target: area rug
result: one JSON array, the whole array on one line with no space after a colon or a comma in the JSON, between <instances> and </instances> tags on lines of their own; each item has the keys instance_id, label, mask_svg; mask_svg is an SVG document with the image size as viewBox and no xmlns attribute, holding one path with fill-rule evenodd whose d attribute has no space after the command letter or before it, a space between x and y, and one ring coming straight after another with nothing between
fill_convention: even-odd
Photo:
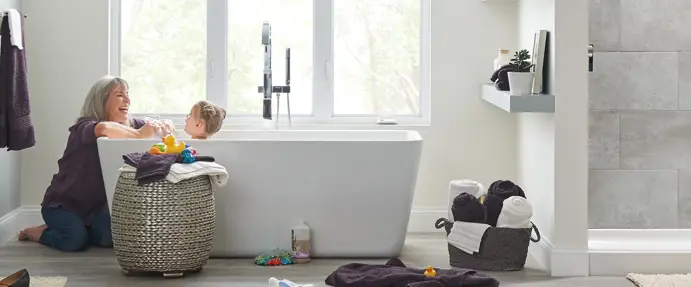
<instances>
[{"instance_id":1,"label":"area rug","mask_svg":"<svg viewBox=\"0 0 691 287\"><path fill-rule=\"evenodd\" d=\"M66 285L67 279L66 277L39 277L31 276L30 279L30 287L63 287Z\"/></svg>"},{"instance_id":2,"label":"area rug","mask_svg":"<svg viewBox=\"0 0 691 287\"><path fill-rule=\"evenodd\" d=\"M674 287L691 286L691 274L642 274L630 273L625 277L638 287Z\"/></svg>"}]
</instances>

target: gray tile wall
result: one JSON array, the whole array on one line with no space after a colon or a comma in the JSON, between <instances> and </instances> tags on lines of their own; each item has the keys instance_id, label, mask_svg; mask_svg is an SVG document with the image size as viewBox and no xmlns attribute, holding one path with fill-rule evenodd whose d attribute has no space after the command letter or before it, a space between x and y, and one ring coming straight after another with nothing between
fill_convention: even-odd
<instances>
[{"instance_id":1,"label":"gray tile wall","mask_svg":"<svg viewBox=\"0 0 691 287\"><path fill-rule=\"evenodd\" d=\"M691 0L590 0L590 42L595 46L594 71L590 73L589 106L590 110L589 169L589 228L643 228L652 229L675 228L691 228L691 31Z\"/></svg>"}]
</instances>

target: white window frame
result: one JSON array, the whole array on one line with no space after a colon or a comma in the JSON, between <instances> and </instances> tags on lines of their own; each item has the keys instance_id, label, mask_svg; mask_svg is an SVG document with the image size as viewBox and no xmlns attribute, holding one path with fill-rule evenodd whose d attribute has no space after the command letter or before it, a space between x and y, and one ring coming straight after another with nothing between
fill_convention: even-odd
<instances>
[{"instance_id":1,"label":"white window frame","mask_svg":"<svg viewBox=\"0 0 691 287\"><path fill-rule=\"evenodd\" d=\"M384 118L397 120L397 126L429 126L431 122L431 74L430 63L431 31L430 0L421 0L420 55L421 82L420 93L420 115L334 115L334 97L333 30L334 0L313 0L314 20L313 34L314 38L313 53L314 68L313 89L313 113L309 115L292 115L293 126L304 125L377 125L377 120ZM227 106L228 84L227 78L228 8L227 0L207 0L207 23L218 23L213 25L207 25L207 75L206 79L207 99L222 106ZM111 75L120 75L121 54L120 45L121 34L120 29L121 0L111 0L110 13L110 61L109 70ZM267 121L260 115L253 116L228 114L224 127L237 125L246 126L264 125ZM161 118L171 119L177 125L184 124L185 114L154 114ZM280 123L287 124L287 115L280 115ZM257 86L261 86L261 75L257 75ZM132 114L136 117L155 115L150 114ZM273 58L284 56L274 51ZM262 95L257 92L257 101L262 101ZM275 83L282 83L284 79L275 79ZM280 101L284 102L285 94ZM275 67L280 70L285 67ZM277 119L274 113L273 120ZM272 102L276 102L275 96Z\"/></svg>"}]
</instances>

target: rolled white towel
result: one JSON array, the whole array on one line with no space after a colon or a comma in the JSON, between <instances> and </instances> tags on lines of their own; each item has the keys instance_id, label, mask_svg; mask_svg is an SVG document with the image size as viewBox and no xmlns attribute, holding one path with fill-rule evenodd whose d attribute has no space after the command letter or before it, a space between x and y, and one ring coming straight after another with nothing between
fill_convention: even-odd
<instances>
[{"instance_id":1,"label":"rolled white towel","mask_svg":"<svg viewBox=\"0 0 691 287\"><path fill-rule=\"evenodd\" d=\"M448 211L448 217L450 221L455 221L453 217L452 208L454 198L461 194L465 192L469 194L474 195L479 198L483 194L486 192L483 185L476 181L468 179L462 179L460 180L456 180L450 181L449 186Z\"/></svg>"},{"instance_id":2,"label":"rolled white towel","mask_svg":"<svg viewBox=\"0 0 691 287\"><path fill-rule=\"evenodd\" d=\"M497 221L497 227L514 228L531 228L532 226L531 220L533 212L532 206L526 198L519 196L512 196L503 201L503 206Z\"/></svg>"}]
</instances>

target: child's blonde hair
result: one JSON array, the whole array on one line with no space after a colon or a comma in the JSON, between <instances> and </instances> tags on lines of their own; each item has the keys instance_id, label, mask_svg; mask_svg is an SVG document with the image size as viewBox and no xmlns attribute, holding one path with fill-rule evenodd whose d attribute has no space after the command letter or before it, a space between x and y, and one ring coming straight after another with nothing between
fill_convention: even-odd
<instances>
[{"instance_id":1,"label":"child's blonde hair","mask_svg":"<svg viewBox=\"0 0 691 287\"><path fill-rule=\"evenodd\" d=\"M200 100L195 105L198 109L199 113L198 115L200 119L204 121L205 125L205 132L209 135L215 134L217 132L221 129L224 120L226 116L226 110L219 106L205 100Z\"/></svg>"}]
</instances>

